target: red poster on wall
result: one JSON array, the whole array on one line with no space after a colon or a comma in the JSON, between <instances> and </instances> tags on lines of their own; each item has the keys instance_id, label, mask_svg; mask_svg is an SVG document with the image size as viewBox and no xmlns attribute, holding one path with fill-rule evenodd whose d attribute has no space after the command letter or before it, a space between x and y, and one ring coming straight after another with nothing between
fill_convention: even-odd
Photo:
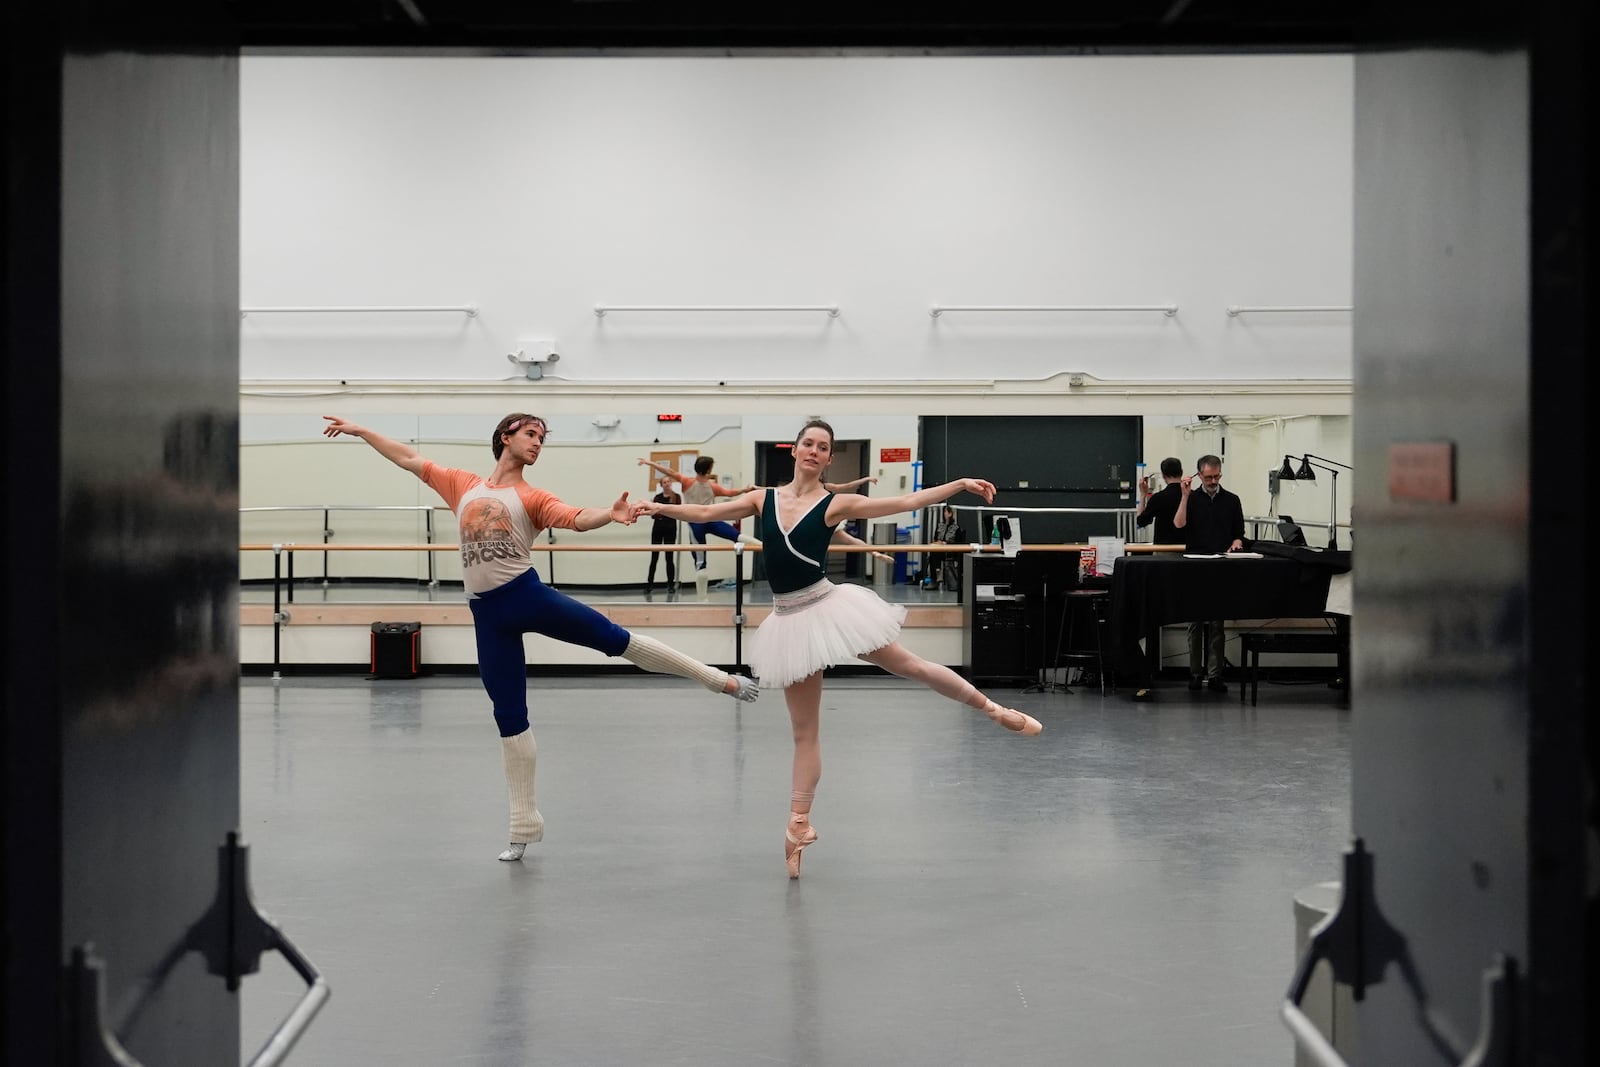
<instances>
[{"instance_id":1,"label":"red poster on wall","mask_svg":"<svg viewBox=\"0 0 1600 1067\"><path fill-rule=\"evenodd\" d=\"M911 461L911 450L907 448L880 448L880 463L902 463Z\"/></svg>"}]
</instances>

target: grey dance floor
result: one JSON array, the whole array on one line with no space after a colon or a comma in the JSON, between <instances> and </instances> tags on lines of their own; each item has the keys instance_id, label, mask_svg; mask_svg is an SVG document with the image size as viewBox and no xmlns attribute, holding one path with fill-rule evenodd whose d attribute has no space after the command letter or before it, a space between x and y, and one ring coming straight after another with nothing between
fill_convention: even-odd
<instances>
[{"instance_id":1,"label":"grey dance floor","mask_svg":"<svg viewBox=\"0 0 1600 1067\"><path fill-rule=\"evenodd\" d=\"M1045 722L1045 734L1028 740L899 679L828 679L823 712L824 774L813 818L821 836L792 883L781 862L791 746L781 693L741 706L674 678L534 679L529 689L540 753L538 796L548 831L522 864L497 863L506 818L500 749L484 697L471 677L374 682L353 678L242 682L242 806L256 901L326 974L333 995L289 1060L296 1065L887 1064L1290 1065L1293 1045L1275 1015L1293 967L1295 891L1335 877L1348 832L1348 718L1322 686L1265 688L1254 710L1227 696L1167 689L1153 705L1095 692L1002 695ZM253 1053L304 988L278 955L243 984L243 1050Z\"/></svg>"}]
</instances>

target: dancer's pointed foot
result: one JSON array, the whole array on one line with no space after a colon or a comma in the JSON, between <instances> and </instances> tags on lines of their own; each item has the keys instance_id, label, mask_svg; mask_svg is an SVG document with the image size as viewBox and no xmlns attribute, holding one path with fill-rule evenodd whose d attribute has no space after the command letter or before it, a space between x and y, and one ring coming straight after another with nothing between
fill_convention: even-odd
<instances>
[{"instance_id":1,"label":"dancer's pointed foot","mask_svg":"<svg viewBox=\"0 0 1600 1067\"><path fill-rule=\"evenodd\" d=\"M808 814L791 814L785 837L785 856L789 879L798 879L800 872L801 852L819 838L816 829L810 825Z\"/></svg>"},{"instance_id":2,"label":"dancer's pointed foot","mask_svg":"<svg viewBox=\"0 0 1600 1067\"><path fill-rule=\"evenodd\" d=\"M506 850L499 854L498 859L503 862L517 862L523 858L527 845L523 842L510 842Z\"/></svg>"},{"instance_id":3,"label":"dancer's pointed foot","mask_svg":"<svg viewBox=\"0 0 1600 1067\"><path fill-rule=\"evenodd\" d=\"M755 679L742 675L730 673L727 681L724 685L723 692L742 702L754 702L761 692Z\"/></svg>"},{"instance_id":4,"label":"dancer's pointed foot","mask_svg":"<svg viewBox=\"0 0 1600 1067\"><path fill-rule=\"evenodd\" d=\"M1036 735L1042 732L1042 724L1037 720L1017 710L1004 707L988 699L983 710L986 715L1005 729L1027 735Z\"/></svg>"}]
</instances>

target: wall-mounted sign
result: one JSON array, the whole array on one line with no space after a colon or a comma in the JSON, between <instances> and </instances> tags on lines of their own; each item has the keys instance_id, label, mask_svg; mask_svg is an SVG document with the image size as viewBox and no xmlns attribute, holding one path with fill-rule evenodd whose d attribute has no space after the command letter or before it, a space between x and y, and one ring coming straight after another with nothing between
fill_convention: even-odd
<instances>
[{"instance_id":1,"label":"wall-mounted sign","mask_svg":"<svg viewBox=\"0 0 1600 1067\"><path fill-rule=\"evenodd\" d=\"M656 416L658 423L666 423L681 422L683 418L682 414L659 414Z\"/></svg>"},{"instance_id":2,"label":"wall-mounted sign","mask_svg":"<svg viewBox=\"0 0 1600 1067\"><path fill-rule=\"evenodd\" d=\"M1427 502L1450 503L1456 499L1455 466L1455 446L1453 442L1407 442L1391 444L1388 449L1387 466L1388 495L1391 501L1409 500Z\"/></svg>"},{"instance_id":3,"label":"wall-mounted sign","mask_svg":"<svg viewBox=\"0 0 1600 1067\"><path fill-rule=\"evenodd\" d=\"M907 448L881 448L879 463L902 463L911 461L911 450Z\"/></svg>"}]
</instances>

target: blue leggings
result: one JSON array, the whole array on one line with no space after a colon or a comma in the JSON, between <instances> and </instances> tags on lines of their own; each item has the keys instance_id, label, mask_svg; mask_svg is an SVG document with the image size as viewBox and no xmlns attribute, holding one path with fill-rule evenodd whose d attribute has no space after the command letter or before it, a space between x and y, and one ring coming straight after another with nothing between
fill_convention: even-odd
<instances>
[{"instance_id":1,"label":"blue leggings","mask_svg":"<svg viewBox=\"0 0 1600 1067\"><path fill-rule=\"evenodd\" d=\"M706 533L714 534L730 541L737 542L740 535L738 529L726 521L718 521L709 523L688 523L693 543L706 544ZM695 557L696 569L705 569L707 560L705 552L690 553Z\"/></svg>"},{"instance_id":2,"label":"blue leggings","mask_svg":"<svg viewBox=\"0 0 1600 1067\"><path fill-rule=\"evenodd\" d=\"M501 737L512 737L529 728L526 694L526 661L522 635L532 632L599 651L609 656L619 656L627 649L631 634L590 607L546 586L532 568L515 579L468 601L474 618L480 677L492 703L494 715Z\"/></svg>"}]
</instances>

